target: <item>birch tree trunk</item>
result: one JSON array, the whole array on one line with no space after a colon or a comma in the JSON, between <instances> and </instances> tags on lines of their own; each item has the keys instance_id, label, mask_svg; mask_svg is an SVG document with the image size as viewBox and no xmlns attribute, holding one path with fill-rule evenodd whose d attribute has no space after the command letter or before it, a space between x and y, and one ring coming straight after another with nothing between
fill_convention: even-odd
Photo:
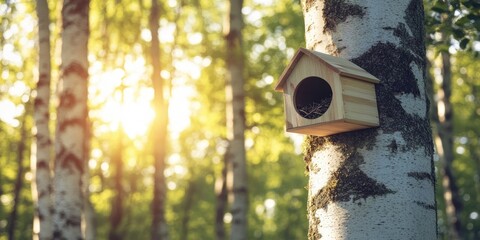
<instances>
[{"instance_id":1,"label":"birch tree trunk","mask_svg":"<svg viewBox=\"0 0 480 240\"><path fill-rule=\"evenodd\" d=\"M55 161L55 209L53 218L54 224L54 239L83 239L81 228L81 219L84 202L82 187L82 179L86 158L85 154L87 131L87 118L88 114L87 103L88 67L87 52L89 29L88 13L89 9L89 0L65 0L62 9L62 54L61 77L59 87L59 105L57 111L57 124L55 150L56 156Z\"/></svg>"},{"instance_id":2,"label":"birch tree trunk","mask_svg":"<svg viewBox=\"0 0 480 240\"><path fill-rule=\"evenodd\" d=\"M154 161L155 172L154 173L154 193L152 205L152 223L151 236L152 240L164 240L168 239L168 230L165 215L166 189L165 174L164 176L167 139L168 113L168 104L164 96L164 83L160 75L161 70L160 65L160 50L158 34L159 27L160 9L157 0L152 0L150 20L150 32L152 37L151 48L151 55L153 71L152 74L152 80L154 91L154 106L156 115L153 124L153 135L152 142Z\"/></svg>"},{"instance_id":3,"label":"birch tree trunk","mask_svg":"<svg viewBox=\"0 0 480 240\"><path fill-rule=\"evenodd\" d=\"M216 180L215 185L216 204L215 217L215 230L216 240L225 240L226 238L224 218L228 203L227 177L227 169L229 165L228 160L230 157L229 151L230 151L228 146L223 159L224 165L221 172L221 176Z\"/></svg>"},{"instance_id":4,"label":"birch tree trunk","mask_svg":"<svg viewBox=\"0 0 480 240\"><path fill-rule=\"evenodd\" d=\"M308 239L436 239L436 205L434 193L433 148L428 112L428 101L425 88L425 57L423 19L423 6L421 0L394 0L378 1L356 0L302 0L305 23L307 48L321 52L349 59L381 80L376 89L380 123L380 127L325 137L307 137L305 158L309 175L308 215L309 219Z\"/></svg>"},{"instance_id":5,"label":"birch tree trunk","mask_svg":"<svg viewBox=\"0 0 480 240\"><path fill-rule=\"evenodd\" d=\"M244 65L244 61L242 45L242 33L243 25L242 12L243 0L229 0L228 9L228 20L225 25L225 37L227 45L227 52L226 61L228 71L226 89L226 100L227 104L226 108L227 116L227 138L229 141L229 166L233 176L231 194L233 201L231 208L232 218L231 235L230 239L234 240L247 239L247 220L248 204L245 144L244 134L245 128L245 106L244 79L243 75Z\"/></svg>"},{"instance_id":6,"label":"birch tree trunk","mask_svg":"<svg viewBox=\"0 0 480 240\"><path fill-rule=\"evenodd\" d=\"M52 188L51 165L51 141L49 125L50 116L49 111L50 100L51 64L51 59L50 32L49 27L50 23L48 3L46 0L39 0L36 6L36 10L38 18L39 54L39 78L37 84L35 101L34 118L36 130L35 140L32 145L31 171L33 176L34 181L31 182L32 196L35 206L33 237L35 239L51 239L53 230L52 223Z\"/></svg>"},{"instance_id":7,"label":"birch tree trunk","mask_svg":"<svg viewBox=\"0 0 480 240\"><path fill-rule=\"evenodd\" d=\"M441 176L442 184L444 191L444 197L449 228L449 238L453 240L462 239L462 229L461 218L462 202L456 182L453 169L454 152L453 137L453 108L450 100L451 96L451 56L449 52L441 52L442 66L442 82L437 92L438 99L436 103L436 108L437 114L435 121L437 128L436 146L438 154L442 163Z\"/></svg>"}]
</instances>

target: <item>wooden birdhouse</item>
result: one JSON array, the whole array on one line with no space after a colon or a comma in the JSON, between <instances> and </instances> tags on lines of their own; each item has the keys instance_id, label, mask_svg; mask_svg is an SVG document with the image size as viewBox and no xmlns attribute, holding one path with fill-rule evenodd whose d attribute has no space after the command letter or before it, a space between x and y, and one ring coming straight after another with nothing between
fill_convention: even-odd
<instances>
[{"instance_id":1,"label":"wooden birdhouse","mask_svg":"<svg viewBox=\"0 0 480 240\"><path fill-rule=\"evenodd\" d=\"M378 79L361 68L348 60L309 50L304 48L300 48L281 76L274 90L283 92L285 105L286 131L310 135L325 136L334 134L379 126L379 121L375 90L375 84L380 83Z\"/></svg>"}]
</instances>

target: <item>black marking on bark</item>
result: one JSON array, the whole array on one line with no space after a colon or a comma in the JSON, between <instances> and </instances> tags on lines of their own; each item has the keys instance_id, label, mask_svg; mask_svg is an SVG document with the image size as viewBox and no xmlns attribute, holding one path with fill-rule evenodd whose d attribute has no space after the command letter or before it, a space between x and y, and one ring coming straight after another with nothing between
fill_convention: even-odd
<instances>
[{"instance_id":1,"label":"black marking on bark","mask_svg":"<svg viewBox=\"0 0 480 240\"><path fill-rule=\"evenodd\" d=\"M49 167L46 161L37 161L36 165L37 171L43 169L45 170L50 168Z\"/></svg>"},{"instance_id":2,"label":"black marking on bark","mask_svg":"<svg viewBox=\"0 0 480 240\"><path fill-rule=\"evenodd\" d=\"M406 94L410 93L417 97L421 95L417 84L417 80L410 67L410 64L416 60L416 56L412 55L407 49L397 47L391 43L378 43L361 56L351 61L360 66L381 80L381 82L378 86L384 88L384 92L390 95L401 94L405 93ZM384 103L378 105L388 105ZM397 99L396 102L400 102Z\"/></svg>"},{"instance_id":3,"label":"black marking on bark","mask_svg":"<svg viewBox=\"0 0 480 240\"><path fill-rule=\"evenodd\" d=\"M34 103L34 108L37 109L41 106L46 105L44 101L42 100L44 99L39 98L35 98Z\"/></svg>"},{"instance_id":4,"label":"black marking on bark","mask_svg":"<svg viewBox=\"0 0 480 240\"><path fill-rule=\"evenodd\" d=\"M426 172L410 172L409 171L408 176L413 178L419 181L424 180L428 180L432 183L434 183L435 179L434 178L430 173Z\"/></svg>"},{"instance_id":5,"label":"black marking on bark","mask_svg":"<svg viewBox=\"0 0 480 240\"><path fill-rule=\"evenodd\" d=\"M398 147L396 140L394 140L396 139L392 140L390 144L388 145L388 149L389 148L391 153L397 153Z\"/></svg>"},{"instance_id":6,"label":"black marking on bark","mask_svg":"<svg viewBox=\"0 0 480 240\"><path fill-rule=\"evenodd\" d=\"M315 24L311 24L309 25L308 26L306 32L309 32L311 30L314 25Z\"/></svg>"},{"instance_id":7,"label":"black marking on bark","mask_svg":"<svg viewBox=\"0 0 480 240\"><path fill-rule=\"evenodd\" d=\"M435 205L429 204L422 202L418 201L414 201L415 204L419 205L419 206L428 210L432 210L436 211L436 209Z\"/></svg>"},{"instance_id":8,"label":"black marking on bark","mask_svg":"<svg viewBox=\"0 0 480 240\"><path fill-rule=\"evenodd\" d=\"M51 145L51 141L49 137L47 136L45 136L41 135L43 136L38 136L37 139L38 139L37 141L37 145L39 148L43 148L48 147Z\"/></svg>"},{"instance_id":9,"label":"black marking on bark","mask_svg":"<svg viewBox=\"0 0 480 240\"><path fill-rule=\"evenodd\" d=\"M71 126L76 125L81 126L79 127L83 128L85 124L85 122L84 118L72 118L74 119L70 119L62 121L59 125L59 127L60 131L64 131L66 128Z\"/></svg>"},{"instance_id":10,"label":"black marking on bark","mask_svg":"<svg viewBox=\"0 0 480 240\"><path fill-rule=\"evenodd\" d=\"M355 202L361 199L366 199L370 197L382 196L388 194L395 193L395 191L390 190L383 184L367 176L359 167L364 161L363 157L359 154L355 152L345 160L341 165L331 176L327 182L327 185L323 188L312 198L312 202L310 204L310 208L316 209L328 207L326 206L333 202L347 202L351 200Z\"/></svg>"},{"instance_id":11,"label":"black marking on bark","mask_svg":"<svg viewBox=\"0 0 480 240\"><path fill-rule=\"evenodd\" d=\"M83 161L65 148L66 147L62 147L60 151L57 155L57 158L59 162L59 166L60 166L65 169L68 169L73 171L75 169L82 174L83 172Z\"/></svg>"},{"instance_id":12,"label":"black marking on bark","mask_svg":"<svg viewBox=\"0 0 480 240\"><path fill-rule=\"evenodd\" d=\"M82 18L86 19L87 23L86 29L84 30L88 31L88 10L89 0L71 0L69 1L65 1L65 2L62 9L62 17L63 23L62 27L63 29L67 29L72 24L78 24L78 17L72 17L78 15Z\"/></svg>"},{"instance_id":13,"label":"black marking on bark","mask_svg":"<svg viewBox=\"0 0 480 240\"><path fill-rule=\"evenodd\" d=\"M314 0L306 0L305 3L305 12L308 12L312 6L313 6L316 1Z\"/></svg>"},{"instance_id":14,"label":"black marking on bark","mask_svg":"<svg viewBox=\"0 0 480 240\"><path fill-rule=\"evenodd\" d=\"M38 198L40 199L46 196L50 196L50 194L51 192L47 190L48 191L39 191L38 194Z\"/></svg>"},{"instance_id":15,"label":"black marking on bark","mask_svg":"<svg viewBox=\"0 0 480 240\"><path fill-rule=\"evenodd\" d=\"M42 73L39 75L39 79L37 83L37 89L40 89L42 87L49 87L50 81L50 75L46 73Z\"/></svg>"},{"instance_id":16,"label":"black marking on bark","mask_svg":"<svg viewBox=\"0 0 480 240\"><path fill-rule=\"evenodd\" d=\"M88 70L79 63L74 61L67 65L62 69L63 71L63 75L64 77L71 74L75 74L79 76L84 79L88 78Z\"/></svg>"},{"instance_id":17,"label":"black marking on bark","mask_svg":"<svg viewBox=\"0 0 480 240\"><path fill-rule=\"evenodd\" d=\"M425 59L420 56L424 56L425 52L423 47L419 47L417 43L419 39L413 36L411 36L406 27L404 23L399 23L397 27L398 28L393 29L393 35L399 38L401 46L405 47L409 47L415 54L416 55L412 55L413 59L417 64L421 66L424 65L424 60Z\"/></svg>"},{"instance_id":18,"label":"black marking on bark","mask_svg":"<svg viewBox=\"0 0 480 240\"><path fill-rule=\"evenodd\" d=\"M45 218L45 217L40 211L38 207L36 207L35 210L38 214L38 217L40 221L44 220Z\"/></svg>"},{"instance_id":19,"label":"black marking on bark","mask_svg":"<svg viewBox=\"0 0 480 240\"><path fill-rule=\"evenodd\" d=\"M80 226L81 222L80 218L79 217L71 216L65 220L67 221L65 222L66 226L70 226L75 227Z\"/></svg>"},{"instance_id":20,"label":"black marking on bark","mask_svg":"<svg viewBox=\"0 0 480 240\"><path fill-rule=\"evenodd\" d=\"M62 219L64 219L66 215L65 212L61 211L59 214L59 217Z\"/></svg>"},{"instance_id":21,"label":"black marking on bark","mask_svg":"<svg viewBox=\"0 0 480 240\"><path fill-rule=\"evenodd\" d=\"M369 139L374 139L377 134L376 129L372 128L371 129L367 129L344 133L330 136L326 137L308 136L305 141L304 148L304 160L306 163L307 168L307 172L311 170L309 166L312 157L314 152L322 150L325 145L326 144L330 143L340 148L340 151L345 155L351 154L356 148L361 148L365 147L369 150L371 150L375 143L371 141L366 141Z\"/></svg>"},{"instance_id":22,"label":"black marking on bark","mask_svg":"<svg viewBox=\"0 0 480 240\"><path fill-rule=\"evenodd\" d=\"M426 65L425 58L425 54L426 52L424 44L424 32L423 17L424 19L423 10L423 5L422 1L418 0L412 0L405 11L405 16L404 18L407 25L403 23L399 23L396 28L389 27L385 27L382 29L388 30L392 30L394 35L400 39L400 43L403 48L408 49L413 52L412 59L420 66L424 69Z\"/></svg>"},{"instance_id":23,"label":"black marking on bark","mask_svg":"<svg viewBox=\"0 0 480 240\"><path fill-rule=\"evenodd\" d=\"M326 52L331 55L335 56L339 56L341 52L345 49L347 48L345 47L337 47L337 45L333 43L329 44L325 47Z\"/></svg>"},{"instance_id":24,"label":"black marking on bark","mask_svg":"<svg viewBox=\"0 0 480 240\"><path fill-rule=\"evenodd\" d=\"M328 31L333 32L336 30L336 26L340 23L345 22L348 16L354 16L362 18L365 14L364 8L358 5L348 3L344 0L325 0L324 3L323 15L325 22L323 32L325 33Z\"/></svg>"},{"instance_id":25,"label":"black marking on bark","mask_svg":"<svg viewBox=\"0 0 480 240\"><path fill-rule=\"evenodd\" d=\"M63 91L60 96L59 99L59 107L66 109L69 109L73 107L78 104L78 101L75 95L70 91Z\"/></svg>"},{"instance_id":26,"label":"black marking on bark","mask_svg":"<svg viewBox=\"0 0 480 240\"><path fill-rule=\"evenodd\" d=\"M233 191L235 193L247 193L247 191L248 191L246 187L237 187L239 188L234 188Z\"/></svg>"},{"instance_id":27,"label":"black marking on bark","mask_svg":"<svg viewBox=\"0 0 480 240\"><path fill-rule=\"evenodd\" d=\"M63 236L62 232L59 230L54 230L53 235L53 239L65 239Z\"/></svg>"},{"instance_id":28,"label":"black marking on bark","mask_svg":"<svg viewBox=\"0 0 480 240\"><path fill-rule=\"evenodd\" d=\"M424 57L426 52L425 48L424 39L424 31L425 31L423 22L424 16L423 0L412 0L408 6L405 12L404 18L409 28L412 33L412 36L410 41L412 44L407 47L411 49L419 56ZM424 59L423 64L426 63ZM425 65L422 66L425 67Z\"/></svg>"},{"instance_id":29,"label":"black marking on bark","mask_svg":"<svg viewBox=\"0 0 480 240\"><path fill-rule=\"evenodd\" d=\"M412 54L405 49L397 47L390 43L378 43L360 57L352 60L352 61L366 70L381 80L380 84L377 84L376 91L380 122L380 127L384 133L402 132L402 136L406 141L406 145L404 151L415 149L419 146L424 146L427 156L433 156L433 148L430 125L427 117L421 119L419 116L407 113L403 108L400 101L394 95L405 93L410 93L418 97L420 93L415 77L410 68L410 63L414 61Z\"/></svg>"}]
</instances>

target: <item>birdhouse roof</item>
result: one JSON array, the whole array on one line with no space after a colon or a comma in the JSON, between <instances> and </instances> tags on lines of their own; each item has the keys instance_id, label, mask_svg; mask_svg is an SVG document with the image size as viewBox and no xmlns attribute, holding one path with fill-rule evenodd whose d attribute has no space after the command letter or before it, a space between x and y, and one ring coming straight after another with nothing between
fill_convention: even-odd
<instances>
[{"instance_id":1,"label":"birdhouse roof","mask_svg":"<svg viewBox=\"0 0 480 240\"><path fill-rule=\"evenodd\" d=\"M276 91L283 91L283 87L285 82L288 78L295 66L301 58L305 55L312 58L318 60L321 64L325 64L331 69L335 72L342 76L346 76L365 81L373 83L379 83L380 80L363 69L355 64L345 59L314 51L309 50L304 48L300 48L295 54L293 58L290 63L284 71L280 77L280 79L275 88Z\"/></svg>"}]
</instances>

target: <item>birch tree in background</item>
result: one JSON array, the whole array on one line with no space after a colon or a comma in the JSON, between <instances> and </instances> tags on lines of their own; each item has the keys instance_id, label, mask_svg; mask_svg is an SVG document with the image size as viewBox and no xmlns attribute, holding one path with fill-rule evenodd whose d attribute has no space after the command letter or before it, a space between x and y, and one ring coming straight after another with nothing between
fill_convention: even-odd
<instances>
[{"instance_id":1,"label":"birch tree in background","mask_svg":"<svg viewBox=\"0 0 480 240\"><path fill-rule=\"evenodd\" d=\"M373 239L378 238L401 239L436 239L436 205L434 193L433 147L428 115L428 103L425 87L425 56L422 1L418 0L385 1L343 0L302 0L305 23L307 48L332 55L349 59L381 80L376 89L380 127L325 137L307 137L305 158L309 175L308 215L309 219L309 239Z\"/></svg>"},{"instance_id":2,"label":"birch tree in background","mask_svg":"<svg viewBox=\"0 0 480 240\"><path fill-rule=\"evenodd\" d=\"M436 127L434 133L436 149L441 163L440 178L443 189L443 194L446 210L449 239L456 240L463 239L463 229L461 219L462 201L457 184L457 180L454 174L453 163L454 159L454 145L453 140L454 136L453 111L453 107L451 102L452 86L452 72L451 55L448 50L451 43L451 35L447 32L451 32L452 22L454 10L443 13L440 18L445 29L440 34L440 41L447 48L440 52L441 64L440 63L441 75L441 80L436 93L436 97L432 98L436 100L431 109L435 112L432 116L433 123ZM446 1L447 6L450 4ZM431 83L435 84L436 80Z\"/></svg>"},{"instance_id":3,"label":"birch tree in background","mask_svg":"<svg viewBox=\"0 0 480 240\"><path fill-rule=\"evenodd\" d=\"M35 239L51 239L53 230L52 223L52 189L51 166L51 141L49 125L50 114L49 109L50 102L51 62L50 32L49 27L50 23L48 2L45 0L38 0L36 6L36 10L38 18L38 40L39 52L38 77L35 100L34 118L36 131L35 140L32 145L31 171L33 176L34 181L31 182L32 196L35 205L34 224L33 235Z\"/></svg>"},{"instance_id":4,"label":"birch tree in background","mask_svg":"<svg viewBox=\"0 0 480 240\"><path fill-rule=\"evenodd\" d=\"M86 157L87 118L88 114L87 103L88 70L87 49L89 33L89 0L65 0L62 9L62 20L61 77L59 85L59 105L57 111L57 124L55 148L55 176L54 180L55 186L55 209L53 217L54 223L53 239L83 239L81 228L81 219L84 202L81 183L85 165Z\"/></svg>"},{"instance_id":5,"label":"birch tree in background","mask_svg":"<svg viewBox=\"0 0 480 240\"><path fill-rule=\"evenodd\" d=\"M225 36L227 48L226 53L227 53L226 60L227 67L226 100L227 104L226 108L227 118L227 137L229 144L227 153L228 163L228 171L231 171L232 181L229 195L233 198L231 210L232 216L231 235L230 239L234 240L241 239L247 239L247 218L248 206L247 183L246 157L245 150L245 104L244 81L243 71L244 69L244 61L242 45L242 33L243 25L242 12L243 0L229 0L228 8L227 12L228 16L225 26Z\"/></svg>"},{"instance_id":6,"label":"birch tree in background","mask_svg":"<svg viewBox=\"0 0 480 240\"><path fill-rule=\"evenodd\" d=\"M441 161L441 174L440 178L444 193L443 195L446 207L446 212L448 220L449 232L449 238L453 240L462 239L462 229L461 218L462 202L458 187L457 186L453 168L454 154L454 148L453 139L454 135L453 128L453 108L451 102L451 95L452 91L451 86L451 56L449 52L440 52L442 66L441 67L442 76L441 83L437 91L436 105L434 108L436 116L433 117L436 128L435 141L437 152Z\"/></svg>"},{"instance_id":7,"label":"birch tree in background","mask_svg":"<svg viewBox=\"0 0 480 240\"><path fill-rule=\"evenodd\" d=\"M154 161L154 185L152 207L152 215L151 240L164 240L168 239L168 230L165 215L166 191L166 185L164 172L165 168L166 149L167 143L168 109L168 102L165 100L164 91L165 84L160 74L161 70L160 65L160 50L158 33L160 16L160 8L157 0L152 0L152 2L149 25L152 38L151 41L151 57L153 70L152 75L152 81L154 92L154 98L153 103L155 111L155 118L153 122L152 142Z\"/></svg>"}]
</instances>

